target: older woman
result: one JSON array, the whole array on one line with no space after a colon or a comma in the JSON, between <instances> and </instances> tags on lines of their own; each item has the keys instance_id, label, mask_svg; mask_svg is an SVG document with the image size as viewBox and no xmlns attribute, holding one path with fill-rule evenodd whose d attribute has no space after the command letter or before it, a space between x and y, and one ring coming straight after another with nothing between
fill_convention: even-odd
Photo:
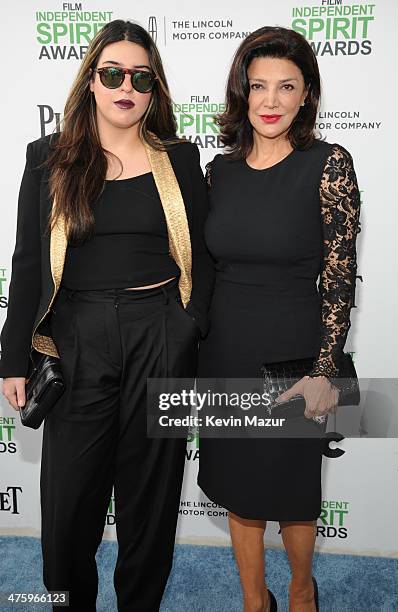
<instances>
[{"instance_id":1,"label":"older woman","mask_svg":"<svg viewBox=\"0 0 398 612\"><path fill-rule=\"evenodd\" d=\"M338 403L338 392L330 380L336 373L349 326L356 278L356 258L355 241L359 228L359 194L351 156L343 147L316 139L314 129L320 94L320 79L316 59L307 41L296 32L282 28L264 27L249 35L238 49L229 74L226 111L218 119L227 154L216 156L207 171L210 197L210 212L205 228L207 246L217 263L216 285L210 312L211 331L201 346L199 371L202 377L258 377L262 364L314 357L313 369L290 389L282 399L301 393L305 400L305 422L311 427L311 417L325 417ZM277 609L275 598L264 586L264 549L263 538L267 520L279 521L283 540L291 567L290 612L312 612L318 609L316 580L312 578L312 561L316 531L316 520L321 510L321 470L322 448L320 439L205 439L201 441L199 485L209 498L228 509L231 534L243 589L245 612L264 612Z\"/></svg>"}]
</instances>

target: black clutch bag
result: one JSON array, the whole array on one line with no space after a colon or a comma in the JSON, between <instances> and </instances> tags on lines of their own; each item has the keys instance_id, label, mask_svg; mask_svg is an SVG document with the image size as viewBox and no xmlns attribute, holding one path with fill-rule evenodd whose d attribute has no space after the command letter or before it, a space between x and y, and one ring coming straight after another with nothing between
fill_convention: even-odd
<instances>
[{"instance_id":1,"label":"black clutch bag","mask_svg":"<svg viewBox=\"0 0 398 612\"><path fill-rule=\"evenodd\" d=\"M59 359L41 353L37 351L33 350L31 354L32 367L28 375L28 379L26 385L26 403L24 407L20 409L20 413L21 421L23 425L34 429L38 429L47 415L48 414L64 391L64 383Z\"/></svg>"},{"instance_id":2,"label":"black clutch bag","mask_svg":"<svg viewBox=\"0 0 398 612\"><path fill-rule=\"evenodd\" d=\"M263 377L263 386L264 400L267 410L270 415L287 418L295 418L304 414L305 402L302 396L298 395L285 402L274 403L276 398L291 387L297 381L310 373L316 359L312 357L263 365L261 369ZM358 405L360 401L360 394L358 378L352 358L349 353L342 353L337 376L331 379L331 383L339 389L339 406L350 405ZM312 418L320 422L325 421L325 416Z\"/></svg>"}]
</instances>

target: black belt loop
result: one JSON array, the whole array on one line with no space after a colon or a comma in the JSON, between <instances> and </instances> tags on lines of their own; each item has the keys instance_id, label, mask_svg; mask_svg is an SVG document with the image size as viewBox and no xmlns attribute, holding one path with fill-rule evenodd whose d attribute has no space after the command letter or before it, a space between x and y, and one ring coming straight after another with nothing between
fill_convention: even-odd
<instances>
[{"instance_id":1,"label":"black belt loop","mask_svg":"<svg viewBox=\"0 0 398 612\"><path fill-rule=\"evenodd\" d=\"M119 299L121 294L123 290L117 289L116 289L112 291L113 295L114 304L114 308L117 310L119 306L120 299Z\"/></svg>"},{"instance_id":2,"label":"black belt loop","mask_svg":"<svg viewBox=\"0 0 398 612\"><path fill-rule=\"evenodd\" d=\"M160 288L163 294L164 298L164 303L166 306L169 302L169 297L165 287L162 285Z\"/></svg>"},{"instance_id":3,"label":"black belt loop","mask_svg":"<svg viewBox=\"0 0 398 612\"><path fill-rule=\"evenodd\" d=\"M70 301L73 301L73 297L76 292L76 290L66 290L67 299Z\"/></svg>"}]
</instances>

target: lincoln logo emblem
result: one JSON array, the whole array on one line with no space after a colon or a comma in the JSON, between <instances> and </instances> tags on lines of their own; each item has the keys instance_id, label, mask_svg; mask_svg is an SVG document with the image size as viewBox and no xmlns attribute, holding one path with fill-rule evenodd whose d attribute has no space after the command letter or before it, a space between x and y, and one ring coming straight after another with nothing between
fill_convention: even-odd
<instances>
[{"instance_id":1,"label":"lincoln logo emblem","mask_svg":"<svg viewBox=\"0 0 398 612\"><path fill-rule=\"evenodd\" d=\"M157 39L157 24L156 17L152 16L150 18L149 16L148 27L148 31L151 36L152 37L154 42L156 43Z\"/></svg>"}]
</instances>

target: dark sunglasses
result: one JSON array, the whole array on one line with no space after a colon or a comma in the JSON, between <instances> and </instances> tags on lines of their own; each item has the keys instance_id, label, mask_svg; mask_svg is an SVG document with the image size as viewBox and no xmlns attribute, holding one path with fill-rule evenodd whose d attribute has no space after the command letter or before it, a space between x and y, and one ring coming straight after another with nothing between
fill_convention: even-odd
<instances>
[{"instance_id":1,"label":"dark sunglasses","mask_svg":"<svg viewBox=\"0 0 398 612\"><path fill-rule=\"evenodd\" d=\"M154 88L156 77L150 72L146 71L115 67L104 67L93 70L99 73L101 83L106 87L112 89L120 87L124 81L126 73L130 75L132 87L140 93L149 93Z\"/></svg>"}]
</instances>

